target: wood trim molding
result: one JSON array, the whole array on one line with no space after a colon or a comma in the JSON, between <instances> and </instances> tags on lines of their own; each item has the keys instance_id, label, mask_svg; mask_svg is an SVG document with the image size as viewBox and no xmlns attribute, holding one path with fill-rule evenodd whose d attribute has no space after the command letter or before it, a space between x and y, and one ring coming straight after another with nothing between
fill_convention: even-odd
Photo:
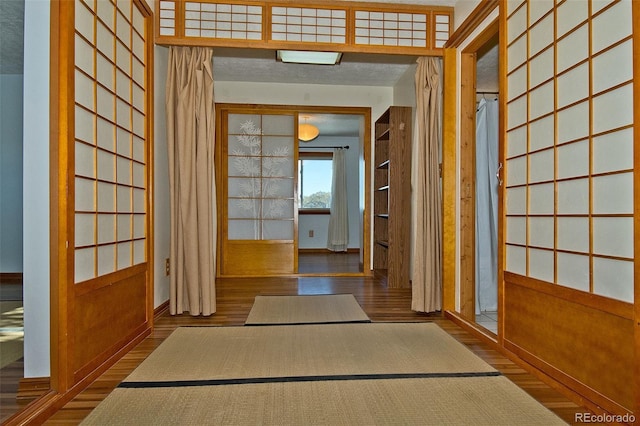
<instances>
[{"instance_id":1,"label":"wood trim molding","mask_svg":"<svg viewBox=\"0 0 640 426\"><path fill-rule=\"evenodd\" d=\"M483 21L488 17L499 4L499 0L482 0L481 2L471 13L455 31L450 37L444 47L447 48L456 48L460 46L481 23Z\"/></svg>"},{"instance_id":2,"label":"wood trim molding","mask_svg":"<svg viewBox=\"0 0 640 426\"><path fill-rule=\"evenodd\" d=\"M35 377L33 378L21 378L18 385L17 400L22 401L33 400L45 395L51 388L50 377Z\"/></svg>"},{"instance_id":3,"label":"wood trim molding","mask_svg":"<svg viewBox=\"0 0 640 426\"><path fill-rule=\"evenodd\" d=\"M300 248L299 247L298 252L304 254L336 254L338 255L346 253L358 253L360 252L360 248L348 248L346 252L333 252L325 248Z\"/></svg>"},{"instance_id":4,"label":"wood trim molding","mask_svg":"<svg viewBox=\"0 0 640 426\"><path fill-rule=\"evenodd\" d=\"M640 416L640 278L640 234L640 149L634 149L634 249L634 298L635 302L634 307L634 322L635 370L633 375L635 379L633 384L635 388L635 411L636 417ZM640 84L636 84L640 79L640 66L636 60L633 67L634 93L633 100L634 116L634 147L639 146L640 136ZM633 40L633 57L636 58L640 55L640 3L633 1L632 6Z\"/></svg>"},{"instance_id":5,"label":"wood trim molding","mask_svg":"<svg viewBox=\"0 0 640 426\"><path fill-rule=\"evenodd\" d=\"M170 302L171 301L167 300L161 304L157 307L155 308L153 312L154 322L161 316L169 310Z\"/></svg>"}]
</instances>

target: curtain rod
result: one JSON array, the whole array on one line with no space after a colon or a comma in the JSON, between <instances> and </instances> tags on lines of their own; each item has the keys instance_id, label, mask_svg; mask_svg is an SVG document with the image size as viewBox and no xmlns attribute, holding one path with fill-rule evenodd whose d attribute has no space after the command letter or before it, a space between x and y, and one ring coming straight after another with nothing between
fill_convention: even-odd
<instances>
[{"instance_id":1,"label":"curtain rod","mask_svg":"<svg viewBox=\"0 0 640 426\"><path fill-rule=\"evenodd\" d=\"M344 149L349 149L349 148L348 144L347 146L299 146L299 149Z\"/></svg>"}]
</instances>

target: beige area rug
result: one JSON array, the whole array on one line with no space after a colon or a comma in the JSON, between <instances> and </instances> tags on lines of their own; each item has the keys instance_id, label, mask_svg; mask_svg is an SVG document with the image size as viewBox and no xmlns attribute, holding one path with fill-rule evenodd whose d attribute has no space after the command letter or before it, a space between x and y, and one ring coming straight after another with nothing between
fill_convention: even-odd
<instances>
[{"instance_id":1,"label":"beige area rug","mask_svg":"<svg viewBox=\"0 0 640 426\"><path fill-rule=\"evenodd\" d=\"M365 324L319 324L254 327L185 327L177 329L92 412L82 424L89 425L190 424L197 425L398 425L543 425L563 424L561 420L435 324L431 323L369 323Z\"/></svg>"},{"instance_id":2,"label":"beige area rug","mask_svg":"<svg viewBox=\"0 0 640 426\"><path fill-rule=\"evenodd\" d=\"M24 310L22 301L0 301L0 369L22 358L23 357L24 335L24 318Z\"/></svg>"},{"instance_id":3,"label":"beige area rug","mask_svg":"<svg viewBox=\"0 0 640 426\"><path fill-rule=\"evenodd\" d=\"M366 324L336 324L258 327L183 327L177 329L126 378L124 382L145 381L176 381L252 378L371 374L457 373L464 372L493 372L497 371L433 323L370 323Z\"/></svg>"},{"instance_id":4,"label":"beige area rug","mask_svg":"<svg viewBox=\"0 0 640 426\"><path fill-rule=\"evenodd\" d=\"M336 295L313 295L291 296L256 296L253 306L244 325L279 325L342 323L370 322L369 318L360 306L352 294L338 294Z\"/></svg>"},{"instance_id":5,"label":"beige area rug","mask_svg":"<svg viewBox=\"0 0 640 426\"><path fill-rule=\"evenodd\" d=\"M82 425L327 425L510 425L558 425L566 424L505 377L476 377L472 378L439 378L295 382L168 388L116 388L85 420Z\"/></svg>"}]
</instances>

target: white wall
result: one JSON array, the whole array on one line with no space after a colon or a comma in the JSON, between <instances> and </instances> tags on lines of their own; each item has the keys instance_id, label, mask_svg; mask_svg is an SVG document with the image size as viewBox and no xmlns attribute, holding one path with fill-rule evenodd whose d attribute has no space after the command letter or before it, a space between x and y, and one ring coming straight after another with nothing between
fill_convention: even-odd
<instances>
[{"instance_id":1,"label":"white wall","mask_svg":"<svg viewBox=\"0 0 640 426\"><path fill-rule=\"evenodd\" d=\"M349 145L350 149L346 151L347 184L349 228L349 248L360 248L361 231L359 201L359 195L361 191L359 187L359 151L360 141L358 137L327 137L319 136L315 140L305 143L303 147L310 148L317 146L342 146ZM327 248L329 215L309 215L299 215L298 221L299 237L299 248ZM314 237L309 237L309 230L314 230ZM330 150L320 150L324 152L330 152Z\"/></svg>"},{"instance_id":2,"label":"white wall","mask_svg":"<svg viewBox=\"0 0 640 426\"><path fill-rule=\"evenodd\" d=\"M169 299L169 277L165 275L165 259L170 258L170 205L168 159L166 131L166 111L165 102L168 48L160 46L155 46L154 55L154 168L154 307L157 307Z\"/></svg>"},{"instance_id":3,"label":"white wall","mask_svg":"<svg viewBox=\"0 0 640 426\"><path fill-rule=\"evenodd\" d=\"M48 41L50 37L50 14L49 1L41 0L25 1L24 48L24 80L23 169L23 222L24 226L23 241L24 259L23 263L24 319L24 377L46 377L50 375L50 277L49 238L50 234L49 203L49 58L50 53Z\"/></svg>"},{"instance_id":4,"label":"white wall","mask_svg":"<svg viewBox=\"0 0 640 426\"><path fill-rule=\"evenodd\" d=\"M23 129L23 74L0 74L0 237L0 273L18 273L23 271L23 244L22 240L23 222L22 216L23 204L22 190L23 182L22 171Z\"/></svg>"}]
</instances>

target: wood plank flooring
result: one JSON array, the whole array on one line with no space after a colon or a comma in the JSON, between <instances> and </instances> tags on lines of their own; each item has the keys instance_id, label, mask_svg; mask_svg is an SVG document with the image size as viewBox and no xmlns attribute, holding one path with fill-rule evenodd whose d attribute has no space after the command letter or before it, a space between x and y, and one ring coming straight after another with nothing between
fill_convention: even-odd
<instances>
[{"instance_id":1,"label":"wood plank flooring","mask_svg":"<svg viewBox=\"0 0 640 426\"><path fill-rule=\"evenodd\" d=\"M301 277L303 278L218 279L217 284L217 313L209 317L171 316L166 313L157 318L153 333L137 346L85 390L48 420L45 424L56 425L72 425L80 422L134 369L176 328L182 326L207 325L242 325L250 310L255 296L259 294L281 294L285 295L314 294L352 293L373 321L433 321L454 337L567 422L574 423L574 414L587 411L542 382L481 341L439 314L428 315L416 313L410 310L411 289L387 289L377 278L359 277Z\"/></svg>"}]
</instances>

